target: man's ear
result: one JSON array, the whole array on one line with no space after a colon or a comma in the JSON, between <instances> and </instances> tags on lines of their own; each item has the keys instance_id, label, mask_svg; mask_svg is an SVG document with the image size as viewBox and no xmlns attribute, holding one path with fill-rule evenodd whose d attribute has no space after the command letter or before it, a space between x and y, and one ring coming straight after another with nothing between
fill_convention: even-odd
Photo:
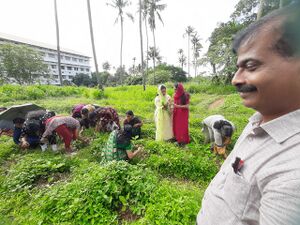
<instances>
[{"instance_id":1,"label":"man's ear","mask_svg":"<svg viewBox=\"0 0 300 225\"><path fill-rule=\"evenodd\" d=\"M222 121L216 121L213 126L214 129L220 130L222 126Z\"/></svg>"}]
</instances>

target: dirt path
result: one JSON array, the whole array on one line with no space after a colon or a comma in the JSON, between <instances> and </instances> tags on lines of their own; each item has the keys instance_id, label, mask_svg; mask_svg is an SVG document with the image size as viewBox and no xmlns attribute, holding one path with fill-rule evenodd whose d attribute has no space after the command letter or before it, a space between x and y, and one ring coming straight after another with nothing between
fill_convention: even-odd
<instances>
[{"instance_id":1,"label":"dirt path","mask_svg":"<svg viewBox=\"0 0 300 225\"><path fill-rule=\"evenodd\" d=\"M208 108L209 110L214 109L223 105L224 103L224 98L221 98L217 100L210 104Z\"/></svg>"}]
</instances>

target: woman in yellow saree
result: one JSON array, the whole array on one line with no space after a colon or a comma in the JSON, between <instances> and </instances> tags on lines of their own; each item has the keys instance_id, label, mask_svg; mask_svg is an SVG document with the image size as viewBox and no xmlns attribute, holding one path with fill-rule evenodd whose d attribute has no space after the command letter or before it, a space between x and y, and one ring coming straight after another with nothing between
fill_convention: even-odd
<instances>
[{"instance_id":1,"label":"woman in yellow saree","mask_svg":"<svg viewBox=\"0 0 300 225\"><path fill-rule=\"evenodd\" d=\"M173 138L172 117L171 102L171 98L166 92L166 88L163 84L158 87L158 94L156 98L155 99L155 104L156 108L155 113L156 135L156 140L159 141L164 141L169 140Z\"/></svg>"}]
</instances>

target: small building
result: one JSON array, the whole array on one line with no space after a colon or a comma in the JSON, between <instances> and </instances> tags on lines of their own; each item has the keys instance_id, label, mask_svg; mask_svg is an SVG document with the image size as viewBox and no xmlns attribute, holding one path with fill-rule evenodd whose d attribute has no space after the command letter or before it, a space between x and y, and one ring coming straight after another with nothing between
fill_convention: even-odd
<instances>
[{"instance_id":1,"label":"small building","mask_svg":"<svg viewBox=\"0 0 300 225\"><path fill-rule=\"evenodd\" d=\"M58 68L58 60L57 47L47 44L27 39L8 34L0 33L0 44L3 43L24 44L33 48L41 53L43 60L48 66L49 71L51 76L44 77L42 76L40 80L42 84L53 84L57 85L60 84ZM91 75L90 57L78 52L72 50L61 48L60 54L61 58L61 71L63 80L71 81L74 76L78 74L84 74Z\"/></svg>"}]
</instances>

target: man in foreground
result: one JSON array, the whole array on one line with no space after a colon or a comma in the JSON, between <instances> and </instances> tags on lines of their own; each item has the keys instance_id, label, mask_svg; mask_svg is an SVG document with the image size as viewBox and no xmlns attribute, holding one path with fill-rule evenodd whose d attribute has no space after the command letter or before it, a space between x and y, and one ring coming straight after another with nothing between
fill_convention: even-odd
<instances>
[{"instance_id":1,"label":"man in foreground","mask_svg":"<svg viewBox=\"0 0 300 225\"><path fill-rule=\"evenodd\" d=\"M248 124L238 140L233 150L207 189L202 202L202 208L197 217L197 225L260 225L300 225L300 98L300 32L299 28L300 14L300 4L294 4L274 12L251 25L236 37L233 46L238 58L237 65L238 69L232 81L240 95L244 105L258 111L249 120Z\"/></svg>"}]
</instances>

